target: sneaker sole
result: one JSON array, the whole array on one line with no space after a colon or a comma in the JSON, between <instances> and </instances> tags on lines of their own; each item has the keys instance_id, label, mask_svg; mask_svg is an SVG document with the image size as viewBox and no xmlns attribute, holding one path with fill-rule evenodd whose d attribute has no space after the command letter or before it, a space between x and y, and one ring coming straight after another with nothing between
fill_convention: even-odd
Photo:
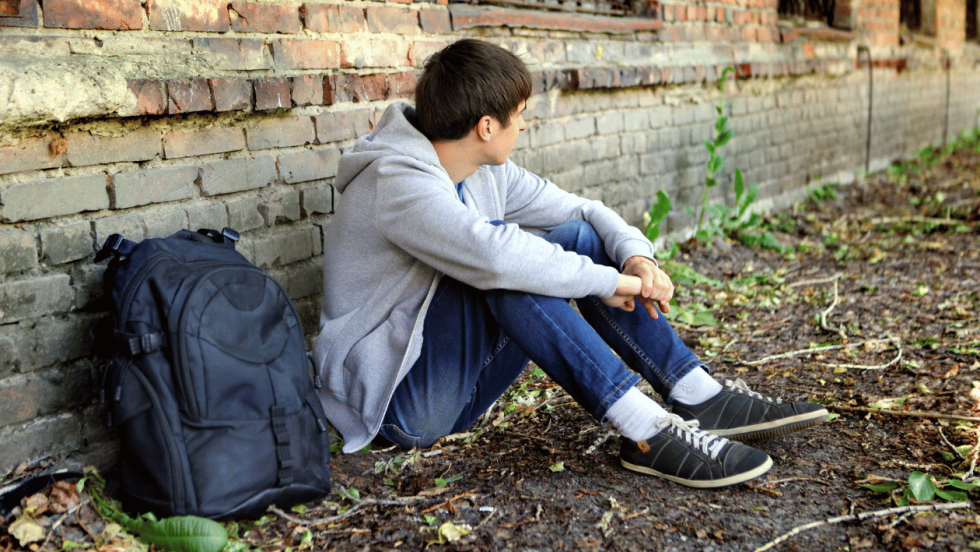
<instances>
[{"instance_id":1,"label":"sneaker sole","mask_svg":"<svg viewBox=\"0 0 980 552\"><path fill-rule=\"evenodd\" d=\"M728 429L702 429L715 435L741 441L763 440L781 437L797 431L824 423L830 415L826 408L816 411L777 420L770 422Z\"/></svg>"},{"instance_id":2,"label":"sneaker sole","mask_svg":"<svg viewBox=\"0 0 980 552\"><path fill-rule=\"evenodd\" d=\"M772 466L772 459L767 457L766 462L750 471L715 480L696 480L686 479L662 473L651 468L646 467L633 464L621 459L621 463L623 467L629 470L644 474L658 476L686 486L697 488L714 488L728 486L745 482L757 478L767 472Z\"/></svg>"}]
</instances>

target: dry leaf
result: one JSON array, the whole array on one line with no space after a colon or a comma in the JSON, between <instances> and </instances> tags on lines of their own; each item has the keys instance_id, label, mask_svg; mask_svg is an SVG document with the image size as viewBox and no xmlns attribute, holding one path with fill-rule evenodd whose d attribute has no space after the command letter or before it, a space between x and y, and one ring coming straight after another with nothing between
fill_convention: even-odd
<instances>
[{"instance_id":1,"label":"dry leaf","mask_svg":"<svg viewBox=\"0 0 980 552\"><path fill-rule=\"evenodd\" d=\"M31 543L39 542L45 539L46 533L43 527L35 520L25 516L22 517L13 522L8 529L8 533L14 537L20 542L21 546L25 546Z\"/></svg>"}]
</instances>

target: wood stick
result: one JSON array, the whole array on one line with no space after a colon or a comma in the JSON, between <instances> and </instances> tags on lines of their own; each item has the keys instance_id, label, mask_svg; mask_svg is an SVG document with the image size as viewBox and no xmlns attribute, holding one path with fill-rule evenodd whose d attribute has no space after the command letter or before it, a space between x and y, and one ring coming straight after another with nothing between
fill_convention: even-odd
<instances>
[{"instance_id":1,"label":"wood stick","mask_svg":"<svg viewBox=\"0 0 980 552\"><path fill-rule=\"evenodd\" d=\"M962 416L929 412L892 410L886 409L875 409L864 407L855 407L840 405L827 405L827 407L837 410L857 412L862 412L878 414L887 414L899 416L917 417L926 418L942 419L980 423L980 417Z\"/></svg>"},{"instance_id":2,"label":"wood stick","mask_svg":"<svg viewBox=\"0 0 980 552\"><path fill-rule=\"evenodd\" d=\"M899 507L856 514L845 515L805 524L797 527L764 545L755 549L755 552L763 552L781 543L806 530L826 525L830 525L848 521L862 521L869 518L877 518L895 514L899 514L946 510L967 509L973 505L970 501L945 504L938 504L920 505Z\"/></svg>"},{"instance_id":3,"label":"wood stick","mask_svg":"<svg viewBox=\"0 0 980 552\"><path fill-rule=\"evenodd\" d=\"M805 354L809 354L839 349L850 348L887 342L895 342L897 338L891 337L883 339L867 340L862 342L813 348L794 351L773 355L752 361L738 359L741 364L748 365L757 365L776 360Z\"/></svg>"},{"instance_id":4,"label":"wood stick","mask_svg":"<svg viewBox=\"0 0 980 552\"><path fill-rule=\"evenodd\" d=\"M800 281L789 284L788 283L788 287L797 287L809 285L828 283L835 282L845 274L841 272L838 272L832 276L824 278L805 280Z\"/></svg>"}]
</instances>

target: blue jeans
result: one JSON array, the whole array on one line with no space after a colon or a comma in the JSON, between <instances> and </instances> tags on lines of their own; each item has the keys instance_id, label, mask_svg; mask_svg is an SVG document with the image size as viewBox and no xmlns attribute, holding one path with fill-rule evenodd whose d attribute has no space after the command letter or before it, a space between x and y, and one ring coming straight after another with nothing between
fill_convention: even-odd
<instances>
[{"instance_id":1,"label":"blue jeans","mask_svg":"<svg viewBox=\"0 0 980 552\"><path fill-rule=\"evenodd\" d=\"M581 317L566 299L507 290L480 290L445 276L438 285L424 321L421 356L395 390L380 429L380 436L405 449L429 447L443 436L468 429L515 381L531 359L601 423L608 408L643 377L665 398L671 387L692 369L703 364L682 342L663 315L654 320L638 303L633 313L609 307L594 296L576 300ZM573 221L558 227L544 237L548 241L592 259L596 263L615 267L594 229L587 222Z\"/></svg>"}]
</instances>

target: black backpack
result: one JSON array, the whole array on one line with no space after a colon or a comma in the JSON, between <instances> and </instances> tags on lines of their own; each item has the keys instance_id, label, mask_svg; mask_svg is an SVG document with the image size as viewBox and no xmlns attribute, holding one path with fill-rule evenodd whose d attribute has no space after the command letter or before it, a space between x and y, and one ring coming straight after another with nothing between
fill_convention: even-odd
<instances>
[{"instance_id":1,"label":"black backpack","mask_svg":"<svg viewBox=\"0 0 980 552\"><path fill-rule=\"evenodd\" d=\"M120 476L124 505L163 516L194 515L216 519L259 517L272 503L283 507L320 498L330 491L329 439L326 420L314 389L312 371L299 316L281 285L234 250L238 233L226 227L223 232L183 230L167 238L148 239L136 244L116 234L109 237L96 257L96 263L111 257L104 279L112 303L114 351L104 376L103 391L109 404L110 424L118 428L122 442Z\"/></svg>"}]
</instances>

